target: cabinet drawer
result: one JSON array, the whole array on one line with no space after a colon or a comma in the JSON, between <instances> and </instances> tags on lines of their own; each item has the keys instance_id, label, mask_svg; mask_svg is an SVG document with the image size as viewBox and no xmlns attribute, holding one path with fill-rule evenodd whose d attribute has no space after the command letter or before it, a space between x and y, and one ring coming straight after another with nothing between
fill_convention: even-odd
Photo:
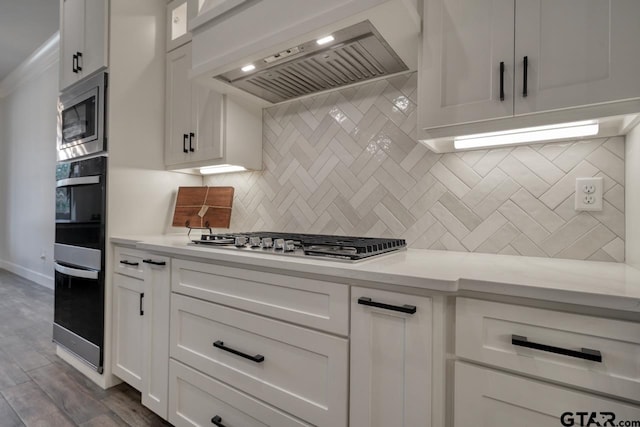
<instances>
[{"instance_id":1,"label":"cabinet drawer","mask_svg":"<svg viewBox=\"0 0 640 427\"><path fill-rule=\"evenodd\" d=\"M456 354L461 357L551 380L640 401L640 324L555 311L458 297L456 305ZM597 350L601 356L601 362L581 358L591 354L591 350ZM571 354L557 354L566 350Z\"/></svg>"},{"instance_id":2,"label":"cabinet drawer","mask_svg":"<svg viewBox=\"0 0 640 427\"><path fill-rule=\"evenodd\" d=\"M192 427L213 425L211 420L215 417L220 417L220 422L227 427L310 427L310 425L301 421L225 384L202 374L174 360L169 361L169 386L171 398L169 404L169 421L177 427Z\"/></svg>"},{"instance_id":3,"label":"cabinet drawer","mask_svg":"<svg viewBox=\"0 0 640 427\"><path fill-rule=\"evenodd\" d=\"M218 305L179 295L173 294L171 302L171 357L191 366L255 397L318 426L345 426L347 421L348 345L347 339L340 338Z\"/></svg>"},{"instance_id":4,"label":"cabinet drawer","mask_svg":"<svg viewBox=\"0 0 640 427\"><path fill-rule=\"evenodd\" d=\"M139 250L116 246L114 250L115 251L114 264L114 272L139 279L144 279L143 265L144 253Z\"/></svg>"},{"instance_id":5,"label":"cabinet drawer","mask_svg":"<svg viewBox=\"0 0 640 427\"><path fill-rule=\"evenodd\" d=\"M476 426L481 427L512 426L527 427L548 427L590 425L625 425L617 422L640 420L640 407L553 385L459 362L455 362L455 373L454 427ZM615 416L615 423L604 423L611 417L601 413L608 413ZM584 424L579 422L579 412L585 412ZM599 423L587 421L592 412Z\"/></svg>"},{"instance_id":6,"label":"cabinet drawer","mask_svg":"<svg viewBox=\"0 0 640 427\"><path fill-rule=\"evenodd\" d=\"M176 292L291 322L342 335L348 335L349 292L348 286L339 284L276 274L182 260L174 260L172 267L172 290Z\"/></svg>"}]
</instances>

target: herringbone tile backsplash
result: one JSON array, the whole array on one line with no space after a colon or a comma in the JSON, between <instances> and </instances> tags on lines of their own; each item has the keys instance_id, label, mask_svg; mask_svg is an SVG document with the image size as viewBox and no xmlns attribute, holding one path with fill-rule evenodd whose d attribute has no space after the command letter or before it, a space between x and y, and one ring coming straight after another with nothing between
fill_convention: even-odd
<instances>
[{"instance_id":1,"label":"herringbone tile backsplash","mask_svg":"<svg viewBox=\"0 0 640 427\"><path fill-rule=\"evenodd\" d=\"M231 227L235 231L289 231L331 234L398 237L406 239L410 247L449 250L624 262L624 137L619 137L435 155L416 141L416 74L410 74L264 109L263 171L207 177L205 185L231 185L236 189ZM573 211L575 177L604 176L604 211L591 213Z\"/></svg>"}]
</instances>

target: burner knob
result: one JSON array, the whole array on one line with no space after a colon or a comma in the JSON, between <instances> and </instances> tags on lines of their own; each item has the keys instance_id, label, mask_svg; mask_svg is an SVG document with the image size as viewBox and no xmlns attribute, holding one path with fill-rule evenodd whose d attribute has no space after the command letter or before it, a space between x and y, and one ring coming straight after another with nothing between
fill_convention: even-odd
<instances>
[{"instance_id":1,"label":"burner knob","mask_svg":"<svg viewBox=\"0 0 640 427\"><path fill-rule=\"evenodd\" d=\"M261 241L260 237L253 236L249 238L249 246L252 247L260 247L261 245Z\"/></svg>"},{"instance_id":2,"label":"burner knob","mask_svg":"<svg viewBox=\"0 0 640 427\"><path fill-rule=\"evenodd\" d=\"M236 237L235 238L235 246L238 247L242 247L246 246L247 242L247 238L244 236L238 236Z\"/></svg>"},{"instance_id":3,"label":"burner knob","mask_svg":"<svg viewBox=\"0 0 640 427\"><path fill-rule=\"evenodd\" d=\"M294 251L295 249L295 244L293 240L287 240L285 242L283 250L286 252Z\"/></svg>"},{"instance_id":4,"label":"burner knob","mask_svg":"<svg viewBox=\"0 0 640 427\"><path fill-rule=\"evenodd\" d=\"M273 245L274 249L279 250L283 250L285 246L285 240L280 238L278 239L276 239L273 241Z\"/></svg>"},{"instance_id":5,"label":"burner knob","mask_svg":"<svg viewBox=\"0 0 640 427\"><path fill-rule=\"evenodd\" d=\"M266 238L262 238L261 246L266 249L268 248L272 248L274 244L273 243L273 239L270 237L264 237Z\"/></svg>"}]
</instances>

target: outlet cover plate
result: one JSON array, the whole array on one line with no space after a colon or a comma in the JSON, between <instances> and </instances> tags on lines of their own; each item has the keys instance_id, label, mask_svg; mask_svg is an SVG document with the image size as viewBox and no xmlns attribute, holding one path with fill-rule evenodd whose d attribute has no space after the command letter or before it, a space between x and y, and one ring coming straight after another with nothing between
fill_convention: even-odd
<instances>
[{"instance_id":1,"label":"outlet cover plate","mask_svg":"<svg viewBox=\"0 0 640 427\"><path fill-rule=\"evenodd\" d=\"M590 178L576 178L575 197L575 211L603 211L603 177L592 177Z\"/></svg>"}]
</instances>

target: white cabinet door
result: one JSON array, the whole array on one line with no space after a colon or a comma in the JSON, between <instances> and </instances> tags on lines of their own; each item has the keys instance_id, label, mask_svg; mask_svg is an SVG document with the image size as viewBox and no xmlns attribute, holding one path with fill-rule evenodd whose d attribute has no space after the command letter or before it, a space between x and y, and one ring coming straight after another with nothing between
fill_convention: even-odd
<instances>
[{"instance_id":1,"label":"white cabinet door","mask_svg":"<svg viewBox=\"0 0 640 427\"><path fill-rule=\"evenodd\" d=\"M62 90L108 65L108 18L109 2L105 0L62 0L60 4L61 9L60 70L59 83Z\"/></svg>"},{"instance_id":2,"label":"white cabinet door","mask_svg":"<svg viewBox=\"0 0 640 427\"><path fill-rule=\"evenodd\" d=\"M164 419L168 417L168 375L169 353L169 319L170 285L170 258L153 255L143 261L145 265L144 270L144 292L145 296L143 334L144 351L142 389L142 404L149 408Z\"/></svg>"},{"instance_id":3,"label":"white cabinet door","mask_svg":"<svg viewBox=\"0 0 640 427\"><path fill-rule=\"evenodd\" d=\"M108 66L108 27L109 1L105 0L85 0L84 30L84 45L81 51L82 57L80 61L82 69L79 77L83 78L99 70Z\"/></svg>"},{"instance_id":4,"label":"white cabinet door","mask_svg":"<svg viewBox=\"0 0 640 427\"><path fill-rule=\"evenodd\" d=\"M605 423L610 417L601 413L613 414L617 421L636 420L640 418L640 407L565 388L491 370L460 362L455 362L455 373L454 427L489 427L517 425L519 427L551 427L577 425L619 425L615 423ZM586 412L584 423L579 422L580 418L579 412ZM596 422L587 423L594 412Z\"/></svg>"},{"instance_id":5,"label":"white cabinet door","mask_svg":"<svg viewBox=\"0 0 640 427\"><path fill-rule=\"evenodd\" d=\"M113 339L114 343L113 356L113 373L136 389L141 390L142 386L143 371L142 366L144 354L143 347L143 313L144 309L143 292L143 281L115 273L113 279L113 323Z\"/></svg>"},{"instance_id":6,"label":"white cabinet door","mask_svg":"<svg viewBox=\"0 0 640 427\"><path fill-rule=\"evenodd\" d=\"M631 0L516 0L516 39L515 43L516 79L516 94L515 115L631 98L640 96L640 57L638 45L640 38L640 1ZM524 56L528 58L527 84L528 96L523 97L524 81Z\"/></svg>"},{"instance_id":7,"label":"white cabinet door","mask_svg":"<svg viewBox=\"0 0 640 427\"><path fill-rule=\"evenodd\" d=\"M165 153L165 162L168 166L187 162L190 158L189 143L191 128L191 108L192 90L188 75L191 64L191 45L187 44L168 53L166 64L166 130Z\"/></svg>"},{"instance_id":8,"label":"white cabinet door","mask_svg":"<svg viewBox=\"0 0 640 427\"><path fill-rule=\"evenodd\" d=\"M223 143L224 131L223 127L224 103L224 96L209 88L192 83L189 79L189 71L191 67L191 44L189 43L172 51L167 54L167 90L166 95L167 103L165 161L168 166L201 161L216 160L223 157Z\"/></svg>"},{"instance_id":9,"label":"white cabinet door","mask_svg":"<svg viewBox=\"0 0 640 427\"><path fill-rule=\"evenodd\" d=\"M60 26L61 30L60 35L60 68L59 85L61 90L76 82L79 79L77 70L76 57L77 53L83 49L84 19L84 0L62 0L60 4L60 13L61 19Z\"/></svg>"},{"instance_id":10,"label":"white cabinet door","mask_svg":"<svg viewBox=\"0 0 640 427\"><path fill-rule=\"evenodd\" d=\"M206 160L215 160L223 157L223 140L224 136L223 127L223 123L224 105L225 97L221 94L211 89L198 84L192 84L192 122L190 137L190 147L195 150L190 159L195 161Z\"/></svg>"},{"instance_id":11,"label":"white cabinet door","mask_svg":"<svg viewBox=\"0 0 640 427\"><path fill-rule=\"evenodd\" d=\"M353 287L351 301L350 427L426 427L431 425L432 308L431 299L376 290ZM415 307L416 311L412 314L393 310L394 306L405 309L407 305ZM376 304L381 303L393 307L381 308L361 304L361 302Z\"/></svg>"},{"instance_id":12,"label":"white cabinet door","mask_svg":"<svg viewBox=\"0 0 640 427\"><path fill-rule=\"evenodd\" d=\"M425 0L423 13L424 27L422 62L420 69L420 88L421 126L427 128L504 117L513 116L513 65L514 31L513 22L514 0ZM501 73L501 63L505 67Z\"/></svg>"}]
</instances>

